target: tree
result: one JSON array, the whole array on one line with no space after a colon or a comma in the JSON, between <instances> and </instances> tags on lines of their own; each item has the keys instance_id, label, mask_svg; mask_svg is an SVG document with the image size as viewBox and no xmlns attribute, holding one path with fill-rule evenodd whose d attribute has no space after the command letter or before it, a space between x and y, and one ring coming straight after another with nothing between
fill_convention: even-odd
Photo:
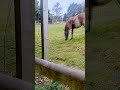
<instances>
[{"instance_id":1,"label":"tree","mask_svg":"<svg viewBox=\"0 0 120 90\"><path fill-rule=\"evenodd\" d=\"M79 14L84 11L81 9L83 9L81 4L77 4L76 8L76 12L74 13Z\"/></svg>"},{"instance_id":2,"label":"tree","mask_svg":"<svg viewBox=\"0 0 120 90\"><path fill-rule=\"evenodd\" d=\"M85 5L82 7L83 11L84 13L85 11Z\"/></svg>"},{"instance_id":3,"label":"tree","mask_svg":"<svg viewBox=\"0 0 120 90\"><path fill-rule=\"evenodd\" d=\"M52 25L52 13L51 15L50 10L48 10L48 23L51 23Z\"/></svg>"},{"instance_id":4,"label":"tree","mask_svg":"<svg viewBox=\"0 0 120 90\"><path fill-rule=\"evenodd\" d=\"M54 6L52 10L56 13L56 16L60 16L62 8L61 6L60 8L60 3L58 1Z\"/></svg>"},{"instance_id":5,"label":"tree","mask_svg":"<svg viewBox=\"0 0 120 90\"><path fill-rule=\"evenodd\" d=\"M82 8L81 4L73 3L71 4L70 5L67 10L67 16L69 17L74 16L82 12Z\"/></svg>"},{"instance_id":6,"label":"tree","mask_svg":"<svg viewBox=\"0 0 120 90\"><path fill-rule=\"evenodd\" d=\"M39 1L37 0L35 0L35 20L38 22L40 22L41 18L41 5L40 7L41 3L39 6ZM50 10L48 10L48 21L51 21L51 19L52 13L51 15Z\"/></svg>"},{"instance_id":7,"label":"tree","mask_svg":"<svg viewBox=\"0 0 120 90\"><path fill-rule=\"evenodd\" d=\"M63 19L63 21L66 21L67 17L67 14L65 12Z\"/></svg>"},{"instance_id":8,"label":"tree","mask_svg":"<svg viewBox=\"0 0 120 90\"><path fill-rule=\"evenodd\" d=\"M40 8L39 1L37 0L35 0L35 18L36 20L40 19Z\"/></svg>"},{"instance_id":9,"label":"tree","mask_svg":"<svg viewBox=\"0 0 120 90\"><path fill-rule=\"evenodd\" d=\"M81 4L82 8L82 12L85 12L85 3L84 2Z\"/></svg>"},{"instance_id":10,"label":"tree","mask_svg":"<svg viewBox=\"0 0 120 90\"><path fill-rule=\"evenodd\" d=\"M40 6L39 5L39 1L37 0L35 0L35 13L38 13L39 11Z\"/></svg>"}]
</instances>

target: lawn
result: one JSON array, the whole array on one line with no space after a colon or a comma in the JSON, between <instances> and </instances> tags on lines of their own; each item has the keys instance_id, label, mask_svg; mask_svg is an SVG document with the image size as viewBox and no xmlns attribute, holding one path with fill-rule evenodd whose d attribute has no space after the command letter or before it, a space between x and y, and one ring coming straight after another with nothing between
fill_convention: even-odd
<instances>
[{"instance_id":1,"label":"lawn","mask_svg":"<svg viewBox=\"0 0 120 90\"><path fill-rule=\"evenodd\" d=\"M69 36L69 40L67 41L64 40L64 24L52 24L48 26L49 40L49 51L48 60L55 63L60 64L71 67L78 69L85 70L85 33L84 33L85 31L83 27L79 28L74 30L74 36L73 40L70 40L70 37L71 33ZM41 59L41 37L40 33L41 29L40 30L40 25L36 25L35 34L35 55L36 57L40 57Z\"/></svg>"}]
</instances>

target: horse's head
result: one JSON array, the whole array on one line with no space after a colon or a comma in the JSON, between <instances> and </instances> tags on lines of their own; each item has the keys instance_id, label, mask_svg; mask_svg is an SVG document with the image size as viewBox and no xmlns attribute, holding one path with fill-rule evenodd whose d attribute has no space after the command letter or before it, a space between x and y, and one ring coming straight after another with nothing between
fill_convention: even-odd
<instances>
[{"instance_id":1,"label":"horse's head","mask_svg":"<svg viewBox=\"0 0 120 90\"><path fill-rule=\"evenodd\" d=\"M69 31L67 29L66 31L66 27L64 31L65 39L66 40L68 40Z\"/></svg>"}]
</instances>

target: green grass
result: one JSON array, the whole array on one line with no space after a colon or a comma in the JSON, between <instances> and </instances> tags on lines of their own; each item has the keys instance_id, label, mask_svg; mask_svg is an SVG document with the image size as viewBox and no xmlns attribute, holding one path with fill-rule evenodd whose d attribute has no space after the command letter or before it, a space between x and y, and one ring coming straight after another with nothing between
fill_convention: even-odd
<instances>
[{"instance_id":1,"label":"green grass","mask_svg":"<svg viewBox=\"0 0 120 90\"><path fill-rule=\"evenodd\" d=\"M69 36L69 40L67 41L65 41L64 36L64 24L53 24L48 26L49 30L48 33L49 31L49 51L48 60L53 62L56 63L65 65L71 67L84 70L85 68L85 35L84 33L85 31L83 27L79 28L74 30L74 36L73 40L70 40L71 33ZM40 25L36 25L35 34L35 56L40 57L41 57L41 44Z\"/></svg>"},{"instance_id":2,"label":"green grass","mask_svg":"<svg viewBox=\"0 0 120 90\"><path fill-rule=\"evenodd\" d=\"M45 86L41 87L38 86L34 89L39 90L64 90L63 87L61 87L59 83L55 81L52 81L52 82Z\"/></svg>"}]
</instances>

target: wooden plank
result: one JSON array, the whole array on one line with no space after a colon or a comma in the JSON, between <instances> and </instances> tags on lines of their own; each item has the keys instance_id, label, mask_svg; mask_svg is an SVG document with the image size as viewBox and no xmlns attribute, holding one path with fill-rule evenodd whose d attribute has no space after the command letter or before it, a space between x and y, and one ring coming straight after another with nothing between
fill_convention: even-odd
<instances>
[{"instance_id":1,"label":"wooden plank","mask_svg":"<svg viewBox=\"0 0 120 90\"><path fill-rule=\"evenodd\" d=\"M24 81L16 78L13 78L9 76L2 74L0 74L0 90L34 90L35 89L35 85Z\"/></svg>"},{"instance_id":2,"label":"wooden plank","mask_svg":"<svg viewBox=\"0 0 120 90\"><path fill-rule=\"evenodd\" d=\"M34 83L34 57L35 59L34 52L34 29L35 31L34 26L35 26L34 21L34 8L33 8L35 4L34 5L34 0L14 0L15 2L15 19L16 39L17 45L16 43L17 48L16 46L17 54L16 52L17 60L17 78L23 79L23 80Z\"/></svg>"},{"instance_id":3,"label":"wooden plank","mask_svg":"<svg viewBox=\"0 0 120 90\"><path fill-rule=\"evenodd\" d=\"M15 31L16 45L16 77L22 79L22 58L21 55L22 57L21 52L22 52L21 49L21 24L20 11L20 0L14 0L14 4L15 10L14 9L15 13Z\"/></svg>"},{"instance_id":4,"label":"wooden plank","mask_svg":"<svg viewBox=\"0 0 120 90\"><path fill-rule=\"evenodd\" d=\"M48 0L41 0L41 33L42 47L42 59L47 59L48 57Z\"/></svg>"},{"instance_id":5,"label":"wooden plank","mask_svg":"<svg viewBox=\"0 0 120 90\"><path fill-rule=\"evenodd\" d=\"M35 58L36 65L36 69L37 69L39 73L51 79L56 80L64 84L69 86L70 87L71 87L76 90L82 90L86 89L84 88L85 82L84 84L85 80L85 72L80 70L75 70L77 69L70 68L57 64L55 64L51 62L49 62L45 60L37 58Z\"/></svg>"}]
</instances>

